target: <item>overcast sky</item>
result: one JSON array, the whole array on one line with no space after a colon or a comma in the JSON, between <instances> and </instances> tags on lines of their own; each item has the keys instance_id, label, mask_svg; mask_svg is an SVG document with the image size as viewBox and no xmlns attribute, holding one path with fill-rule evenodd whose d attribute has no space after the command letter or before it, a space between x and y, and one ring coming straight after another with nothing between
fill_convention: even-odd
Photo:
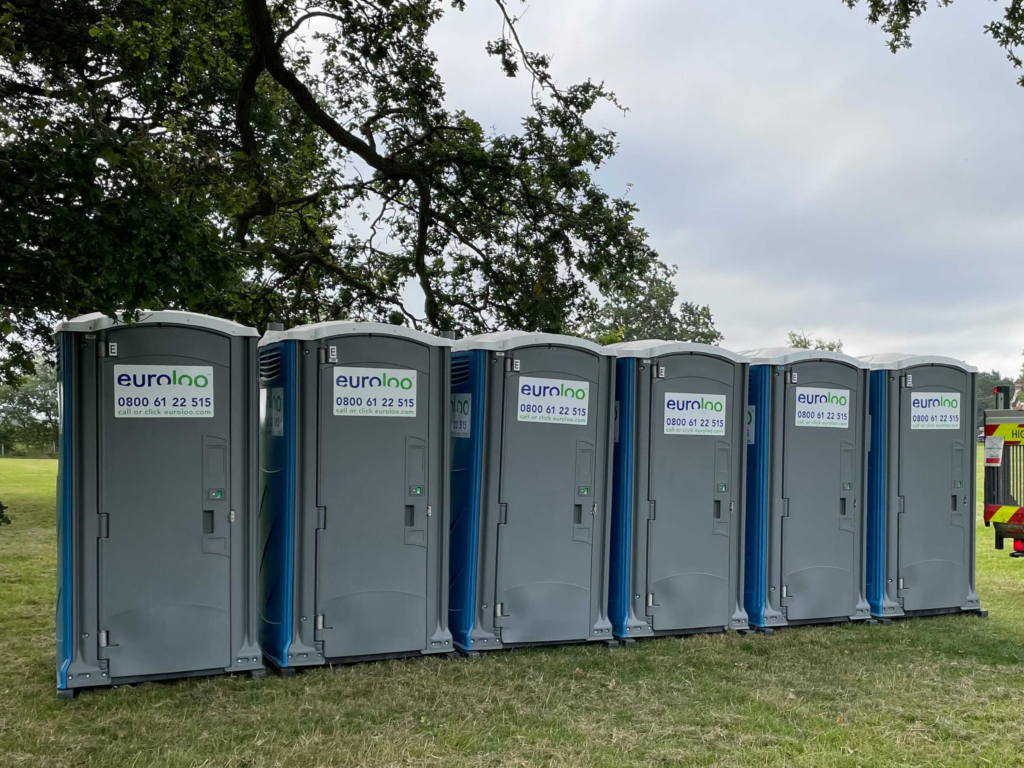
<instances>
[{"instance_id":1,"label":"overcast sky","mask_svg":"<svg viewBox=\"0 0 1024 768\"><path fill-rule=\"evenodd\" d=\"M902 351L955 356L983 368L1017 374L1024 345L1024 259L1024 202L1019 188L1024 175L1024 92L1000 49L981 31L1001 5L966 0L927 13L914 28L914 48L892 56L882 32L836 0L747 0L730 4L705 0L532 0L519 28L528 48L550 53L558 83L603 79L630 110L626 117L606 108L595 117L595 124L618 132L622 150L599 178L610 193L628 195L640 208L639 221L664 259L678 266L681 297L710 305L727 349L783 344L787 331L801 327L811 335L842 339L849 354ZM490 0L471 0L466 13L449 12L432 35L451 104L498 130L513 131L528 107L529 80L509 81L484 51L484 42L500 34L499 13Z\"/></svg>"}]
</instances>

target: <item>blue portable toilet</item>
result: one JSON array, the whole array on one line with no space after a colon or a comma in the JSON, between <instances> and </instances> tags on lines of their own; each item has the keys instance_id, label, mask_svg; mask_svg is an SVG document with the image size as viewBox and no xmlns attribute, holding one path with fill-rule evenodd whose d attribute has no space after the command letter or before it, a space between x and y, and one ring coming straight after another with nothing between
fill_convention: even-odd
<instances>
[{"instance_id":1,"label":"blue portable toilet","mask_svg":"<svg viewBox=\"0 0 1024 768\"><path fill-rule=\"evenodd\" d=\"M981 611L980 601L975 588L975 531L974 520L976 435L975 406L977 369L953 358L890 353L861 357L871 368L869 475L866 588L873 615L884 618Z\"/></svg>"},{"instance_id":2,"label":"blue portable toilet","mask_svg":"<svg viewBox=\"0 0 1024 768\"><path fill-rule=\"evenodd\" d=\"M621 639L747 629L742 575L744 483L746 455L744 438L748 368L747 359L716 346L683 342L646 340L611 345L618 355L616 391L617 427L614 450L613 516L609 610L615 636Z\"/></svg>"},{"instance_id":3,"label":"blue portable toilet","mask_svg":"<svg viewBox=\"0 0 1024 768\"><path fill-rule=\"evenodd\" d=\"M780 626L870 619L864 584L864 503L866 496L868 365L855 358L831 351L773 348L744 352L750 360L748 455L745 567L745 605L751 625L768 629Z\"/></svg>"},{"instance_id":4,"label":"blue portable toilet","mask_svg":"<svg viewBox=\"0 0 1024 768\"><path fill-rule=\"evenodd\" d=\"M456 646L466 652L539 644L614 641L607 615L607 601L614 382L614 351L583 339L563 335L507 331L471 337L455 342L452 359L452 421L450 625Z\"/></svg>"}]
</instances>

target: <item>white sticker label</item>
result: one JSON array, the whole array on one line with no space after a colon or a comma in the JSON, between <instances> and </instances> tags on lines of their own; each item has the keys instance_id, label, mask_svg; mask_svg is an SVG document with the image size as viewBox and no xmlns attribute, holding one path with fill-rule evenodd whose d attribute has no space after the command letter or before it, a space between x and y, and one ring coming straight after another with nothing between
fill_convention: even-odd
<instances>
[{"instance_id":1,"label":"white sticker label","mask_svg":"<svg viewBox=\"0 0 1024 768\"><path fill-rule=\"evenodd\" d=\"M212 366L120 365L114 365L114 396L115 418L182 418L214 416L214 372Z\"/></svg>"},{"instance_id":2,"label":"white sticker label","mask_svg":"<svg viewBox=\"0 0 1024 768\"><path fill-rule=\"evenodd\" d=\"M843 389L797 387L795 426L803 427L849 428L849 411L850 391Z\"/></svg>"},{"instance_id":3,"label":"white sticker label","mask_svg":"<svg viewBox=\"0 0 1024 768\"><path fill-rule=\"evenodd\" d=\"M748 405L746 409L746 422L745 429L746 443L749 445L754 445L756 441L755 437L756 423L756 406Z\"/></svg>"},{"instance_id":4,"label":"white sticker label","mask_svg":"<svg viewBox=\"0 0 1024 768\"><path fill-rule=\"evenodd\" d=\"M343 416L416 417L417 374L416 370L368 368L338 366L333 368L334 382L334 415Z\"/></svg>"},{"instance_id":5,"label":"white sticker label","mask_svg":"<svg viewBox=\"0 0 1024 768\"><path fill-rule=\"evenodd\" d=\"M271 436L284 436L283 388L271 388L269 391L268 414L270 431Z\"/></svg>"},{"instance_id":6,"label":"white sticker label","mask_svg":"<svg viewBox=\"0 0 1024 768\"><path fill-rule=\"evenodd\" d=\"M960 407L961 395L957 393L934 393L911 391L911 430L956 430L960 428Z\"/></svg>"},{"instance_id":7,"label":"white sticker label","mask_svg":"<svg viewBox=\"0 0 1024 768\"><path fill-rule=\"evenodd\" d=\"M518 421L539 422L578 425L588 424L589 382L560 380L545 378L521 377L518 381Z\"/></svg>"},{"instance_id":8,"label":"white sticker label","mask_svg":"<svg viewBox=\"0 0 1024 768\"><path fill-rule=\"evenodd\" d=\"M1002 458L1005 442L1005 437L1001 436L986 436L984 446L985 466L999 467L1002 466Z\"/></svg>"},{"instance_id":9,"label":"white sticker label","mask_svg":"<svg viewBox=\"0 0 1024 768\"><path fill-rule=\"evenodd\" d=\"M665 392L663 422L664 434L679 435L725 435L726 396L720 395Z\"/></svg>"},{"instance_id":10,"label":"white sticker label","mask_svg":"<svg viewBox=\"0 0 1024 768\"><path fill-rule=\"evenodd\" d=\"M462 438L469 438L471 426L471 411L472 395L467 393L453 394L451 400L451 409L452 413L451 422L451 433L453 437Z\"/></svg>"}]
</instances>

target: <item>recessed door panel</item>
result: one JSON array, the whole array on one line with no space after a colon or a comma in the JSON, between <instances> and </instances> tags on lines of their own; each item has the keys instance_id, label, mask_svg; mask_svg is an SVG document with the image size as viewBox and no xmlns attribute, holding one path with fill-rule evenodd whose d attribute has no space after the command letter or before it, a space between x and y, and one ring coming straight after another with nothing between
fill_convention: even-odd
<instances>
[{"instance_id":1,"label":"recessed door panel","mask_svg":"<svg viewBox=\"0 0 1024 768\"><path fill-rule=\"evenodd\" d=\"M503 644L586 640L590 635L591 571L595 504L603 503L595 480L599 385L599 359L592 354L564 348L524 348L514 353L520 369L505 372L504 417L502 452L501 500L505 510L505 521L499 525L496 604L499 608ZM551 390L533 389L540 394L520 397L524 386ZM562 422L528 420L551 415ZM581 405L587 409L585 420L579 416Z\"/></svg>"},{"instance_id":2,"label":"recessed door panel","mask_svg":"<svg viewBox=\"0 0 1024 768\"><path fill-rule=\"evenodd\" d=\"M967 373L944 367L920 367L911 370L913 387L901 389L900 398L900 492L903 497L903 513L900 520L899 569L905 611L960 607L966 601L969 589L965 561L966 526L973 523L973 503L970 497L968 434L971 414L966 410L968 401L963 394L970 382Z\"/></svg>"},{"instance_id":3,"label":"recessed door panel","mask_svg":"<svg viewBox=\"0 0 1024 768\"><path fill-rule=\"evenodd\" d=\"M782 521L782 604L787 607L787 618L792 621L848 617L855 613L858 595L854 575L861 469L861 430L859 376L856 370L840 363L808 362L791 367L797 383L787 384L784 435L784 492L788 514Z\"/></svg>"},{"instance_id":4,"label":"recessed door panel","mask_svg":"<svg viewBox=\"0 0 1024 768\"><path fill-rule=\"evenodd\" d=\"M103 358L100 364L101 533L107 534L99 540L100 600L99 627L107 644L100 654L109 660L111 677L122 678L219 669L230 667L230 542L231 478L229 341L216 335L187 329L142 327L108 334L109 341L117 344L117 356Z\"/></svg>"},{"instance_id":5,"label":"recessed door panel","mask_svg":"<svg viewBox=\"0 0 1024 768\"><path fill-rule=\"evenodd\" d=\"M734 397L734 366L714 359L682 356L658 359L657 366L665 372L664 378L652 378L650 468L650 497L653 502L655 518L650 524L647 584L654 631L697 629L729 625L729 579L730 537L734 535L730 503L737 489L732 488L734 452L732 446Z\"/></svg>"},{"instance_id":6,"label":"recessed door panel","mask_svg":"<svg viewBox=\"0 0 1024 768\"><path fill-rule=\"evenodd\" d=\"M419 345L387 338L354 337L327 342L336 349L338 363L320 364L320 431L319 486L326 527L318 535L318 611L323 617L324 656L330 658L417 651L426 647L427 512L430 475L428 396L430 379L429 350Z\"/></svg>"}]
</instances>

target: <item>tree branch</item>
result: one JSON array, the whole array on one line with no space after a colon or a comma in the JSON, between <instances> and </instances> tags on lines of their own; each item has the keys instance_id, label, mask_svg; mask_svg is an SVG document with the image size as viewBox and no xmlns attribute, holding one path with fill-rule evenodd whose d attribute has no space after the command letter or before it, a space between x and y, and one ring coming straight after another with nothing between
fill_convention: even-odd
<instances>
[{"instance_id":1,"label":"tree branch","mask_svg":"<svg viewBox=\"0 0 1024 768\"><path fill-rule=\"evenodd\" d=\"M281 86L285 88L308 118L343 148L353 153L386 178L398 180L422 179L423 174L412 166L381 155L365 141L346 129L325 111L314 95L300 79L289 69L276 44L271 17L265 0L244 0L243 10L248 23L255 54L262 57L267 70Z\"/></svg>"}]
</instances>

